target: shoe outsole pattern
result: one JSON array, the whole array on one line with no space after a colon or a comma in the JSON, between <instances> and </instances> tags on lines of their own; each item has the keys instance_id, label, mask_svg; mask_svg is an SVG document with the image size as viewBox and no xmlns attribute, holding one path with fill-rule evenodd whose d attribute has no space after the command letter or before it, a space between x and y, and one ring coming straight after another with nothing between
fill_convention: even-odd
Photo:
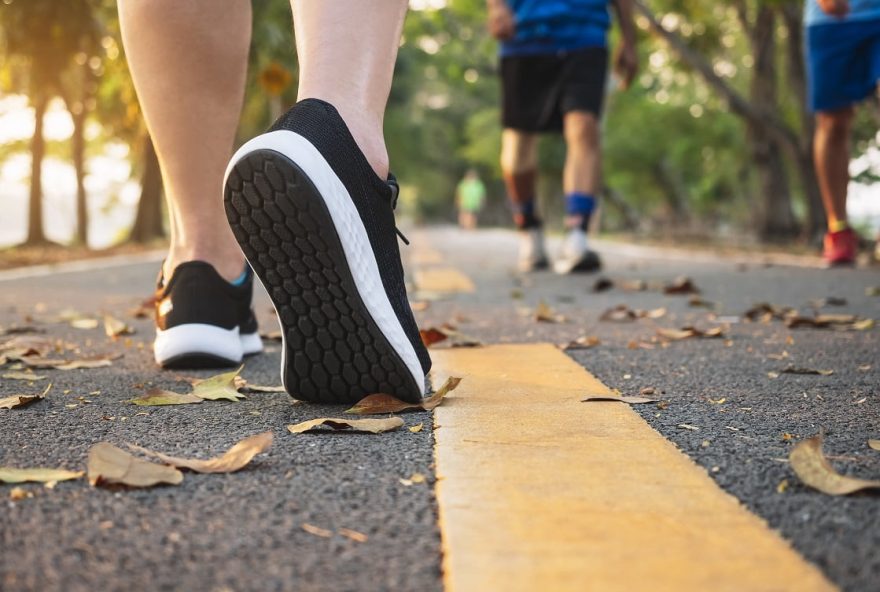
<instances>
[{"instance_id":1,"label":"shoe outsole pattern","mask_svg":"<svg viewBox=\"0 0 880 592\"><path fill-rule=\"evenodd\" d=\"M288 393L295 398L318 403L353 403L370 394L387 393L408 401L420 401L421 394L405 364L373 320L359 295L350 271L340 239L325 202L307 175L290 158L271 150L255 150L238 161L230 171L224 194L226 213L234 234L253 269L264 285L276 309L282 328L285 350L282 377Z\"/></svg>"}]
</instances>

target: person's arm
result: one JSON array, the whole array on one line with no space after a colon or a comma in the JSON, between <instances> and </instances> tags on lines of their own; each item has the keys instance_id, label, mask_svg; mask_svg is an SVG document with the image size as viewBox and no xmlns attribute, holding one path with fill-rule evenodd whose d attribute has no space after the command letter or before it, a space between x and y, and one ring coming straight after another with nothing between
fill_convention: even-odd
<instances>
[{"instance_id":1,"label":"person's arm","mask_svg":"<svg viewBox=\"0 0 880 592\"><path fill-rule=\"evenodd\" d=\"M488 26L491 35L498 40L507 40L512 38L515 34L515 22L513 12L504 0L487 0Z\"/></svg>"},{"instance_id":2,"label":"person's arm","mask_svg":"<svg viewBox=\"0 0 880 592\"><path fill-rule=\"evenodd\" d=\"M818 4L824 13L834 16L841 17L845 16L850 12L849 0L817 0Z\"/></svg>"},{"instance_id":3,"label":"person's arm","mask_svg":"<svg viewBox=\"0 0 880 592\"><path fill-rule=\"evenodd\" d=\"M637 34L633 15L632 0L613 0L613 3L621 33L621 41L616 53L614 64L615 71L621 80L621 86L625 89L629 87L634 79L638 69Z\"/></svg>"}]
</instances>

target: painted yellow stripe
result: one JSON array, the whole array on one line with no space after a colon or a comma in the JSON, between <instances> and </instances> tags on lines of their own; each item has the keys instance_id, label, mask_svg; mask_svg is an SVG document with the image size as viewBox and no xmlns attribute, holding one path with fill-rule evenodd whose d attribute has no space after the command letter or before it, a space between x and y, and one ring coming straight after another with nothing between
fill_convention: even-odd
<instances>
[{"instance_id":1,"label":"painted yellow stripe","mask_svg":"<svg viewBox=\"0 0 880 592\"><path fill-rule=\"evenodd\" d=\"M443 263L443 257L440 252L426 246L417 246L409 257L410 263L414 265L431 265ZM413 244L415 245L415 240Z\"/></svg>"},{"instance_id":2,"label":"painted yellow stripe","mask_svg":"<svg viewBox=\"0 0 880 592\"><path fill-rule=\"evenodd\" d=\"M470 278L457 269L452 267L431 267L427 268L416 268L414 275L414 284L419 292L440 293L472 293L475 289L474 285Z\"/></svg>"},{"instance_id":3,"label":"painted yellow stripe","mask_svg":"<svg viewBox=\"0 0 880 592\"><path fill-rule=\"evenodd\" d=\"M819 571L793 551L784 540L722 490L706 474L623 403L579 403L585 394L611 394L607 387L550 344L537 344L434 351L435 374L465 377L458 389L435 411L438 494L443 542L446 591L460 592L496 590L513 591L725 591L738 592L835 590Z\"/></svg>"}]
</instances>

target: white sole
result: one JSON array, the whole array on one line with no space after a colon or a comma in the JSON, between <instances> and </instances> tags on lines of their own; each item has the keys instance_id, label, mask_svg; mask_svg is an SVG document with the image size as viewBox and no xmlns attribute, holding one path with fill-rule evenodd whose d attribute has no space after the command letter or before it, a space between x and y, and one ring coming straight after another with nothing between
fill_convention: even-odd
<instances>
[{"instance_id":1,"label":"white sole","mask_svg":"<svg viewBox=\"0 0 880 592\"><path fill-rule=\"evenodd\" d=\"M417 354L405 333L386 295L376 259L358 211L344 185L318 150L307 139L291 131L279 130L261 135L244 144L231 158L224 177L224 187L231 171L240 160L255 151L268 150L281 154L297 165L310 180L324 201L338 235L351 274L361 300L375 323L388 342L407 367L420 393L424 396L425 378ZM282 346L281 375L285 380L286 356L286 344L282 330Z\"/></svg>"},{"instance_id":2,"label":"white sole","mask_svg":"<svg viewBox=\"0 0 880 592\"><path fill-rule=\"evenodd\" d=\"M166 330L157 329L154 344L154 358L159 365L163 366L173 360L185 357L198 355L209 356L235 364L240 362L243 356L243 349L238 327L227 330L210 324L192 323L175 326Z\"/></svg>"}]
</instances>

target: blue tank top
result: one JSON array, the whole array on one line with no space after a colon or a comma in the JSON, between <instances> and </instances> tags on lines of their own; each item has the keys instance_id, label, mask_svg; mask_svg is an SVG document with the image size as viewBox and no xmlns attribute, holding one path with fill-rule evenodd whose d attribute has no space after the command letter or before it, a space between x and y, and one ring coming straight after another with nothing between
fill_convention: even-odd
<instances>
[{"instance_id":1,"label":"blue tank top","mask_svg":"<svg viewBox=\"0 0 880 592\"><path fill-rule=\"evenodd\" d=\"M819 6L817 0L806 0L805 11L805 24L808 26L817 24L850 22L857 20L880 19L880 0L850 0L850 12L846 17L842 18L826 14Z\"/></svg>"},{"instance_id":2,"label":"blue tank top","mask_svg":"<svg viewBox=\"0 0 880 592\"><path fill-rule=\"evenodd\" d=\"M609 0L506 0L515 16L516 32L514 39L503 43L501 49L502 55L515 55L553 53L590 47L603 47L607 45L606 34L611 21L608 9Z\"/></svg>"}]
</instances>

